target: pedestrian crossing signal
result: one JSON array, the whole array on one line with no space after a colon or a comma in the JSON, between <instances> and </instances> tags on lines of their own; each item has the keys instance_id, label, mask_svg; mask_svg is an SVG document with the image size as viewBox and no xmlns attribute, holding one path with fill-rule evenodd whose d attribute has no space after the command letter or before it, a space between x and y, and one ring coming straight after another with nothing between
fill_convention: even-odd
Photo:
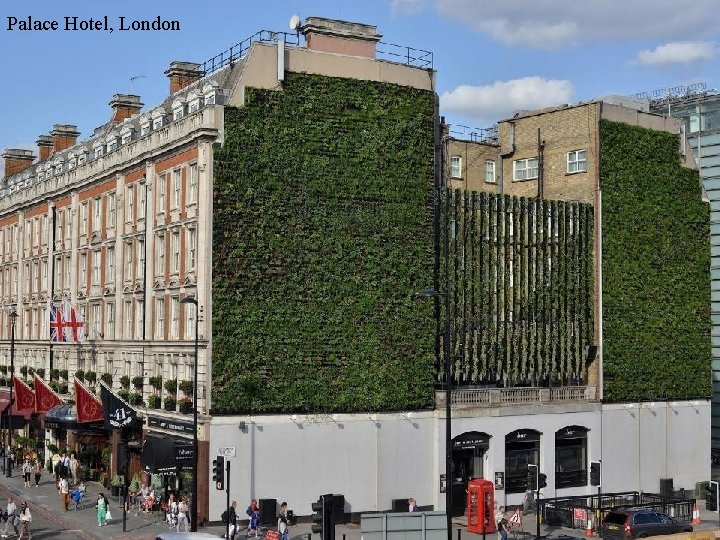
<instances>
[{"instance_id":1,"label":"pedestrian crossing signal","mask_svg":"<svg viewBox=\"0 0 720 540\"><path fill-rule=\"evenodd\" d=\"M224 490L225 474L225 465L223 456L218 456L213 462L213 480L215 483L217 490Z\"/></svg>"}]
</instances>

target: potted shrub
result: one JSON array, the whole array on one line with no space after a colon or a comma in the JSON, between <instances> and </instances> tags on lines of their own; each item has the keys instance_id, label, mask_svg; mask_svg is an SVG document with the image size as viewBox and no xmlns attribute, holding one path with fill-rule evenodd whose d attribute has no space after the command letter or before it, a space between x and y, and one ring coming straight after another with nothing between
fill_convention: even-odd
<instances>
[{"instance_id":1,"label":"potted shrub","mask_svg":"<svg viewBox=\"0 0 720 540\"><path fill-rule=\"evenodd\" d=\"M148 401L148 407L152 409L159 409L161 404L161 399L159 395L154 394L149 396Z\"/></svg>"},{"instance_id":2,"label":"potted shrub","mask_svg":"<svg viewBox=\"0 0 720 540\"><path fill-rule=\"evenodd\" d=\"M111 481L111 489L112 495L116 497L120 495L121 488L124 486L125 481L124 476L119 475L115 475Z\"/></svg>"},{"instance_id":3,"label":"potted shrub","mask_svg":"<svg viewBox=\"0 0 720 540\"><path fill-rule=\"evenodd\" d=\"M0 386L8 386L8 380L6 377L2 376L0 376Z\"/></svg>"},{"instance_id":4,"label":"potted shrub","mask_svg":"<svg viewBox=\"0 0 720 540\"><path fill-rule=\"evenodd\" d=\"M144 402L142 396L142 394L133 392L129 394L129 403L133 405L143 405L144 407Z\"/></svg>"},{"instance_id":5,"label":"potted shrub","mask_svg":"<svg viewBox=\"0 0 720 540\"><path fill-rule=\"evenodd\" d=\"M66 394L68 393L68 383L66 382L61 382L58 389L59 393Z\"/></svg>"},{"instance_id":6,"label":"potted shrub","mask_svg":"<svg viewBox=\"0 0 720 540\"><path fill-rule=\"evenodd\" d=\"M27 376L28 371L28 367L27 366L23 366L20 368L20 372L25 379Z\"/></svg>"},{"instance_id":7,"label":"potted shrub","mask_svg":"<svg viewBox=\"0 0 720 540\"><path fill-rule=\"evenodd\" d=\"M173 397L166 397L164 403L164 409L168 411L175 411L176 409L176 399Z\"/></svg>"},{"instance_id":8,"label":"potted shrub","mask_svg":"<svg viewBox=\"0 0 720 540\"><path fill-rule=\"evenodd\" d=\"M85 378L85 372L82 370L77 370L75 373L75 378L77 378L80 382L84 382Z\"/></svg>"},{"instance_id":9,"label":"potted shrub","mask_svg":"<svg viewBox=\"0 0 720 540\"><path fill-rule=\"evenodd\" d=\"M162 388L162 376L153 376L149 378L149 384L157 391L161 390Z\"/></svg>"},{"instance_id":10,"label":"potted shrub","mask_svg":"<svg viewBox=\"0 0 720 540\"><path fill-rule=\"evenodd\" d=\"M187 396L192 396L193 390L193 382L188 380L183 380L178 385L180 390Z\"/></svg>"},{"instance_id":11,"label":"potted shrub","mask_svg":"<svg viewBox=\"0 0 720 540\"><path fill-rule=\"evenodd\" d=\"M132 478L129 487L129 492L132 493L138 493L140 489L140 479L139 474L135 473Z\"/></svg>"},{"instance_id":12,"label":"potted shrub","mask_svg":"<svg viewBox=\"0 0 720 540\"><path fill-rule=\"evenodd\" d=\"M193 411L193 403L192 399L184 398L179 401L179 404L180 412L184 414L188 414Z\"/></svg>"},{"instance_id":13,"label":"potted shrub","mask_svg":"<svg viewBox=\"0 0 720 540\"><path fill-rule=\"evenodd\" d=\"M113 378L111 374L109 373L103 373L101 376L101 381L103 381L108 387L112 388Z\"/></svg>"},{"instance_id":14,"label":"potted shrub","mask_svg":"<svg viewBox=\"0 0 720 540\"><path fill-rule=\"evenodd\" d=\"M85 379L89 384L94 385L97 379L97 376L96 372L92 371L87 371L85 374Z\"/></svg>"},{"instance_id":15,"label":"potted shrub","mask_svg":"<svg viewBox=\"0 0 720 540\"><path fill-rule=\"evenodd\" d=\"M63 380L67 381L69 376L68 371L69 370L64 369L59 371L59 375Z\"/></svg>"},{"instance_id":16,"label":"potted shrub","mask_svg":"<svg viewBox=\"0 0 720 540\"><path fill-rule=\"evenodd\" d=\"M35 373L39 378L44 379L45 375L45 369L43 368L37 368L35 371Z\"/></svg>"},{"instance_id":17,"label":"potted shrub","mask_svg":"<svg viewBox=\"0 0 720 540\"><path fill-rule=\"evenodd\" d=\"M132 378L132 383L134 387L135 388L139 390L142 390L144 385L144 378L141 376L137 376Z\"/></svg>"},{"instance_id":18,"label":"potted shrub","mask_svg":"<svg viewBox=\"0 0 720 540\"><path fill-rule=\"evenodd\" d=\"M59 390L59 383L55 380L51 380L49 384L50 387L53 391L58 392Z\"/></svg>"},{"instance_id":19,"label":"potted shrub","mask_svg":"<svg viewBox=\"0 0 720 540\"><path fill-rule=\"evenodd\" d=\"M127 389L122 389L117 392L118 396L127 402L129 402L130 391L126 390Z\"/></svg>"},{"instance_id":20,"label":"potted shrub","mask_svg":"<svg viewBox=\"0 0 720 540\"><path fill-rule=\"evenodd\" d=\"M177 379L170 379L165 382L164 386L166 391L170 394L174 396L177 392Z\"/></svg>"},{"instance_id":21,"label":"potted shrub","mask_svg":"<svg viewBox=\"0 0 720 540\"><path fill-rule=\"evenodd\" d=\"M34 385L35 383L34 379L31 379L26 382L26 384L32 389L34 389Z\"/></svg>"},{"instance_id":22,"label":"potted shrub","mask_svg":"<svg viewBox=\"0 0 720 540\"><path fill-rule=\"evenodd\" d=\"M32 367L28 367L27 369L27 373L30 377L31 376L35 373L35 369Z\"/></svg>"},{"instance_id":23,"label":"potted shrub","mask_svg":"<svg viewBox=\"0 0 720 540\"><path fill-rule=\"evenodd\" d=\"M58 380L60 375L60 370L56 368L52 368L50 372L50 376L51 380Z\"/></svg>"},{"instance_id":24,"label":"potted shrub","mask_svg":"<svg viewBox=\"0 0 720 540\"><path fill-rule=\"evenodd\" d=\"M3 366L0 366L0 373L5 374L7 373L8 369L9 368L5 365L1 365Z\"/></svg>"},{"instance_id":25,"label":"potted shrub","mask_svg":"<svg viewBox=\"0 0 720 540\"><path fill-rule=\"evenodd\" d=\"M130 380L129 376L125 375L124 375L120 377L120 384L123 389L129 389L130 385Z\"/></svg>"}]
</instances>

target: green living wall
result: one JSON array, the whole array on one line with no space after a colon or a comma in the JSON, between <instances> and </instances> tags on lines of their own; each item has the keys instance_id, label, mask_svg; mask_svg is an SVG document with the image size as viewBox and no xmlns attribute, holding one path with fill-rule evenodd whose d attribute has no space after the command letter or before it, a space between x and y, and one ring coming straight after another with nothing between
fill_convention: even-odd
<instances>
[{"instance_id":1,"label":"green living wall","mask_svg":"<svg viewBox=\"0 0 720 540\"><path fill-rule=\"evenodd\" d=\"M711 396L709 205L702 201L698 172L682 167L679 157L679 140L677 135L608 121L601 121L601 184L602 188L604 353L604 397L607 401L681 399Z\"/></svg>"},{"instance_id":2,"label":"green living wall","mask_svg":"<svg viewBox=\"0 0 720 540\"><path fill-rule=\"evenodd\" d=\"M432 303L414 302L413 293L433 284L433 243L431 202L434 155L434 93L391 84L290 73L279 91L248 89L244 108L225 108L225 144L215 151L213 250L213 412L218 413L263 412L301 412L310 413L420 408L434 405L434 352Z\"/></svg>"}]
</instances>

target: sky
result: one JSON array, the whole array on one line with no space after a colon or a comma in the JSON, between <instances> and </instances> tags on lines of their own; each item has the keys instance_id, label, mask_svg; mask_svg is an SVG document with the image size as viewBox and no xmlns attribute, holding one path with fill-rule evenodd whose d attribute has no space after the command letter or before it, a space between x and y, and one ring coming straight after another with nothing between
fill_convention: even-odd
<instances>
[{"instance_id":1,"label":"sky","mask_svg":"<svg viewBox=\"0 0 720 540\"><path fill-rule=\"evenodd\" d=\"M456 131L488 127L518 110L580 102L612 94L627 95L705 82L708 89L720 88L720 0L214 0L210 2L178 0L3 0L0 4L0 113L0 148L35 148L38 135L48 134L54 124L76 124L83 140L110 118L109 102L115 93L139 94L147 111L169 94L169 86L164 72L173 60L203 62L260 30L288 31L291 15L327 17L376 25L384 42L432 51L442 114ZM180 31L119 31L120 16L128 20L179 20ZM65 30L65 17L103 21L105 16L114 30ZM48 28L52 21L58 21L58 30L21 30L29 19Z\"/></svg>"}]
</instances>

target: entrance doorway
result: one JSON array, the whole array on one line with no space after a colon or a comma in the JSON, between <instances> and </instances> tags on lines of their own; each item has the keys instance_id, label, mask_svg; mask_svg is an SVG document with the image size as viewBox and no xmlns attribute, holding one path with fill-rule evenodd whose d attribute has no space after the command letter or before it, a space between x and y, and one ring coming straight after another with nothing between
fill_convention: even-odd
<instances>
[{"instance_id":1,"label":"entrance doorway","mask_svg":"<svg viewBox=\"0 0 720 540\"><path fill-rule=\"evenodd\" d=\"M453 506L452 516L460 516L464 514L465 508L467 483L473 479L483 478L484 472L484 463L485 455L489 448L490 434L473 431L460 434L452 440L452 473L450 485L453 490L452 496Z\"/></svg>"}]
</instances>

